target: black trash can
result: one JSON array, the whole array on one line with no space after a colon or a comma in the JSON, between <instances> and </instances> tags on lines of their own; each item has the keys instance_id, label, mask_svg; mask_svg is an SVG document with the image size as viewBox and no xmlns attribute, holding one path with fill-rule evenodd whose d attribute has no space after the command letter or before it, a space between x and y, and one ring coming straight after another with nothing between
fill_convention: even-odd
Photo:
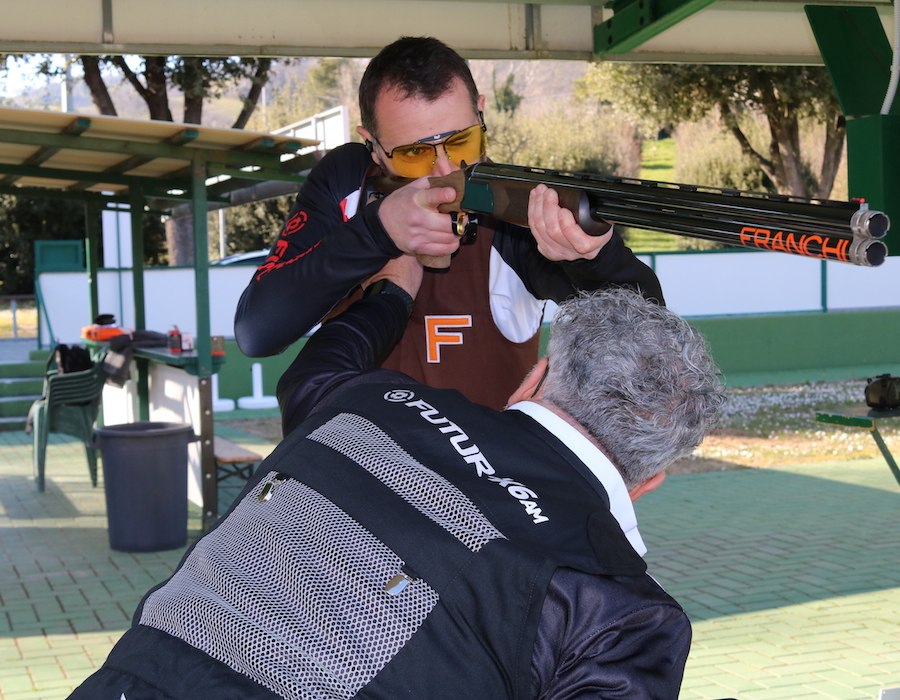
<instances>
[{"instance_id":1,"label":"black trash can","mask_svg":"<svg viewBox=\"0 0 900 700\"><path fill-rule=\"evenodd\" d=\"M187 497L188 443L197 439L191 425L160 422L137 422L94 428L94 443L101 451L105 489L110 547L115 550L134 552L160 551L185 546L187 538Z\"/></svg>"}]
</instances>

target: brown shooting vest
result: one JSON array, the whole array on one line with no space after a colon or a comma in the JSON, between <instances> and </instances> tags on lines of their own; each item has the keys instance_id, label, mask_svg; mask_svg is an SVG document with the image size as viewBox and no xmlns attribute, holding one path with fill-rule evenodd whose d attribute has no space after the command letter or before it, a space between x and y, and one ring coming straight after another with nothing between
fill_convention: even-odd
<instances>
[{"instance_id":1,"label":"brown shooting vest","mask_svg":"<svg viewBox=\"0 0 900 700\"><path fill-rule=\"evenodd\" d=\"M382 366L389 369L399 370L432 387L457 389L470 400L497 409L503 409L510 395L537 361L540 331L523 343L513 343L503 336L494 322L490 308L489 283L490 260L494 230L479 226L475 243L461 246L451 263L452 275L445 272L426 270L404 337Z\"/></svg>"}]
</instances>

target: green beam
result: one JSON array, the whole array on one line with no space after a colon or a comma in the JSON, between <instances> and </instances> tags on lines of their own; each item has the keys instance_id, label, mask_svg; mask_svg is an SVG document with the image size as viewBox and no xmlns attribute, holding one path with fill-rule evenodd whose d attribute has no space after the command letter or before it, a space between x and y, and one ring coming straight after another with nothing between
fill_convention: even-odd
<instances>
[{"instance_id":1,"label":"green beam","mask_svg":"<svg viewBox=\"0 0 900 700\"><path fill-rule=\"evenodd\" d=\"M263 136L238 148L241 152L251 152L274 153L280 154L287 153L293 153L304 147L304 144L295 141L277 142L274 138L267 136Z\"/></svg>"},{"instance_id":2,"label":"green beam","mask_svg":"<svg viewBox=\"0 0 900 700\"><path fill-rule=\"evenodd\" d=\"M84 202L89 201L95 201L103 208L112 209L114 204L126 204L131 201L127 191L123 193L114 195L73 189L59 189L35 187L0 186L0 194L4 194L20 197L59 199ZM157 200L164 200L176 203L183 203L190 200L190 194L186 191L179 194L173 194L167 191L148 193L147 197ZM208 196L208 201L223 204L230 204L230 199L226 196ZM159 214L168 214L169 209L152 212Z\"/></svg>"},{"instance_id":3,"label":"green beam","mask_svg":"<svg viewBox=\"0 0 900 700\"><path fill-rule=\"evenodd\" d=\"M312 153L307 153L280 163L277 168L272 168L250 164L253 169L245 170L246 166L241 164L233 165L211 163L207 164L207 172L209 176L227 175L237 180L254 181L265 181L274 180L301 183L305 181L307 176L305 173L312 169L320 159L320 154ZM192 171L189 166L171 173L171 177L189 178Z\"/></svg>"},{"instance_id":4,"label":"green beam","mask_svg":"<svg viewBox=\"0 0 900 700\"><path fill-rule=\"evenodd\" d=\"M74 192L66 190L49 188L35 187L8 186L0 185L0 194L10 195L20 197L59 199L79 201L95 201L103 205L109 202L118 201L125 201L109 195L98 192Z\"/></svg>"},{"instance_id":5,"label":"green beam","mask_svg":"<svg viewBox=\"0 0 900 700\"><path fill-rule=\"evenodd\" d=\"M199 136L199 131L195 128L185 128L164 141L167 143L176 146L181 146L196 140Z\"/></svg>"},{"instance_id":6,"label":"green beam","mask_svg":"<svg viewBox=\"0 0 900 700\"><path fill-rule=\"evenodd\" d=\"M890 114L886 115L875 114L847 120L848 179L848 196L865 199L873 209L885 212L891 220L892 226L885 239L889 251L894 255L900 254L900 169L900 115Z\"/></svg>"},{"instance_id":7,"label":"green beam","mask_svg":"<svg viewBox=\"0 0 900 700\"><path fill-rule=\"evenodd\" d=\"M598 55L627 53L681 21L712 4L715 0L617 0L607 5L612 7L613 16L601 23L594 26L593 32L594 42L594 54Z\"/></svg>"},{"instance_id":8,"label":"green beam","mask_svg":"<svg viewBox=\"0 0 900 700\"><path fill-rule=\"evenodd\" d=\"M242 166L250 164L277 169L281 167L280 155L266 152L204 148L196 145L178 146L166 143L150 143L121 139L113 139L27 131L15 129L0 129L0 143L21 144L64 149L85 150L127 156L142 156L190 161L196 158L201 158L208 162Z\"/></svg>"},{"instance_id":9,"label":"green beam","mask_svg":"<svg viewBox=\"0 0 900 700\"><path fill-rule=\"evenodd\" d=\"M208 169L210 176L221 175L228 175L237 180L254 181L268 181L275 180L299 183L303 182L307 179L305 175L300 175L293 173L288 174L283 171L273 171L264 168L251 170L245 170L233 167L225 167L218 165L210 165Z\"/></svg>"},{"instance_id":10,"label":"green beam","mask_svg":"<svg viewBox=\"0 0 900 700\"><path fill-rule=\"evenodd\" d=\"M115 173L103 173L92 171L62 169L0 163L0 173L53 180L70 180L78 182L86 182L91 186L101 183L105 184L144 188L150 191L164 193L167 189L176 188L186 190L189 186L189 181L183 178L169 179L139 176L132 176Z\"/></svg>"},{"instance_id":11,"label":"green beam","mask_svg":"<svg viewBox=\"0 0 900 700\"><path fill-rule=\"evenodd\" d=\"M804 8L819 49L834 86L843 114L850 118L858 116L879 114L890 79L892 51L877 11L874 7L808 6ZM890 114L898 114L900 100L896 100Z\"/></svg>"}]
</instances>

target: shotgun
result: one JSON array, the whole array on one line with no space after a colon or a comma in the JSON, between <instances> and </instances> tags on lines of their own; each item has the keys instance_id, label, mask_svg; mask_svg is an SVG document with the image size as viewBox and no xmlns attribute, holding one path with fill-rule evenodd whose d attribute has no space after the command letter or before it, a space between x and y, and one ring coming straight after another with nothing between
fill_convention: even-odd
<instances>
[{"instance_id":1,"label":"shotgun","mask_svg":"<svg viewBox=\"0 0 900 700\"><path fill-rule=\"evenodd\" d=\"M570 210L583 230L592 235L603 235L614 223L729 244L865 266L880 266L889 252L882 240L891 226L887 214L869 209L865 202L799 198L794 196L597 175L484 162L465 167L449 175L430 178L431 186L452 186L458 195L454 202L440 206L439 210L452 215L459 236L474 229L479 217L488 217L527 227L528 193L541 182L557 191L561 206ZM410 181L402 178L385 177L375 180L374 189L387 194ZM428 262L431 267L447 267L450 259Z\"/></svg>"}]
</instances>

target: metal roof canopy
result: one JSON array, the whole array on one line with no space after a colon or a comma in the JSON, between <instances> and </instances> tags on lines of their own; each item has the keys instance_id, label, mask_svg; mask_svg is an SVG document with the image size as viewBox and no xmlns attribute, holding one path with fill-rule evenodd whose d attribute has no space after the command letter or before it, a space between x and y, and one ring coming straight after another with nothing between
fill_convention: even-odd
<instances>
[{"instance_id":1,"label":"metal roof canopy","mask_svg":"<svg viewBox=\"0 0 900 700\"><path fill-rule=\"evenodd\" d=\"M130 207L132 222L133 271L136 327L144 328L143 251L142 220L149 200L157 210L188 203L192 204L195 283L197 302L197 365L191 371L204 378L212 374L209 310L207 208L210 203L230 204L230 197L253 183L279 181L300 184L318 156L312 151L319 142L240 130L203 127L169 122L132 120L113 117L5 108L0 110L0 193L18 196L67 198L85 202L87 209L86 242L93 317L97 314L97 293L93 284L98 266L98 216L100 209Z\"/></svg>"},{"instance_id":2,"label":"metal roof canopy","mask_svg":"<svg viewBox=\"0 0 900 700\"><path fill-rule=\"evenodd\" d=\"M23 3L7 3L0 29L0 51L8 53L48 52L170 55L321 56L369 57L401 35L435 35L469 58L543 58L588 60L596 58L625 61L779 64L822 64L822 58L804 15L804 2L793 0L585 0L378 0L219 0L215 5L197 0L80 0L44 0L41 13ZM821 5L876 6L886 28L890 24L891 0L826 0Z\"/></svg>"},{"instance_id":3,"label":"metal roof canopy","mask_svg":"<svg viewBox=\"0 0 900 700\"><path fill-rule=\"evenodd\" d=\"M97 276L100 208L120 208L122 201L130 206L133 259L132 274L136 329L145 329L145 309L142 222L148 198L163 207L188 201L192 204L196 326L195 356L171 356L156 349L135 349L139 420L149 420L149 361L174 364L197 377L199 415L191 418L195 429L199 428L201 481L204 526L211 524L216 512L207 504L215 504L212 379L215 367L210 332L207 209L210 202L229 202L229 196L253 182L287 181L299 184L318 157L309 151L319 142L240 130L210 128L169 122L129 120L111 117L0 108L0 192L18 196L71 198L84 201L86 209L86 251L92 318L98 314Z\"/></svg>"}]
</instances>

